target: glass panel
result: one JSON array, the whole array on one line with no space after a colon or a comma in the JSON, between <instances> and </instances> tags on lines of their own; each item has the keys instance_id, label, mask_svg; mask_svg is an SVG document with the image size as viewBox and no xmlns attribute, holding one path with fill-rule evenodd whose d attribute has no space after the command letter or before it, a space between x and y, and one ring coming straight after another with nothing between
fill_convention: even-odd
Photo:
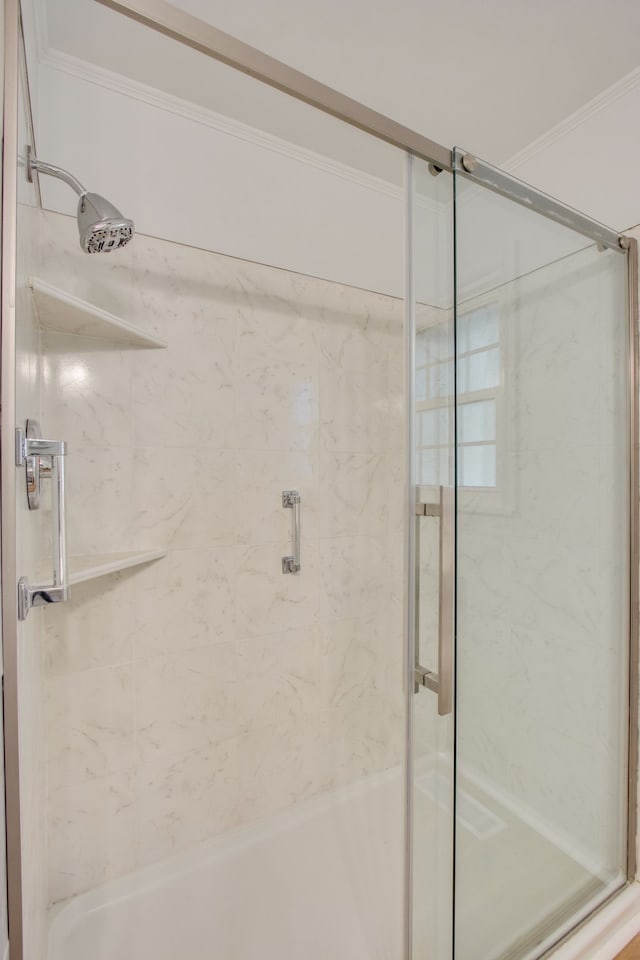
<instances>
[{"instance_id":1,"label":"glass panel","mask_svg":"<svg viewBox=\"0 0 640 960\"><path fill-rule=\"evenodd\" d=\"M433 365L429 371L429 400L440 400L446 402L446 398L450 396L453 389L454 375L453 362L441 362Z\"/></svg>"},{"instance_id":2,"label":"glass panel","mask_svg":"<svg viewBox=\"0 0 640 960\"><path fill-rule=\"evenodd\" d=\"M45 0L47 18L81 67L82 79L49 63L31 76L39 159L63 166L134 219L137 233L121 250L88 256L80 249L75 217L77 198L63 182L40 176L44 210L20 169L26 199L19 212L25 255L20 264L17 362L25 393L18 414L40 418L44 436L68 441L68 543L76 580L68 603L33 611L22 628L26 663L24 753L29 896L29 960L43 960L48 936L51 954L72 960L237 958L366 960L379 950L394 960L402 955L405 785L403 574L405 535L404 154L97 4ZM21 527L20 574L36 578L51 525L48 500L40 515L27 512L24 486L18 493ZM294 509L282 504L287 489L301 497L301 568L284 576L283 558L293 555ZM142 340L137 350L117 324L96 330L91 306L131 323ZM62 292L57 296L28 289L33 277ZM115 84L86 82L104 69ZM76 298L73 316L63 307L66 295Z\"/></svg>"},{"instance_id":3,"label":"glass panel","mask_svg":"<svg viewBox=\"0 0 640 960\"><path fill-rule=\"evenodd\" d=\"M495 305L480 307L469 312L461 314L458 319L457 334L458 352L463 353L485 347L498 342L499 338L499 315Z\"/></svg>"},{"instance_id":4,"label":"glass panel","mask_svg":"<svg viewBox=\"0 0 640 960\"><path fill-rule=\"evenodd\" d=\"M416 464L414 497L431 515L414 517L416 545L415 639L418 670L439 671L440 592L443 588L440 547L443 517L437 515L440 508L440 488L453 485L454 363L452 264L443 253L451 248L452 175L431 176L425 163L413 160L413 193L410 197L413 230L411 251L413 268L416 323L416 372L414 449ZM453 714L439 716L439 694L419 683L412 704L414 786L411 797L413 808L413 960L450 960L452 954L453 776ZM425 247L426 237L442 254L434 258ZM427 392L423 390L422 368L426 370Z\"/></svg>"},{"instance_id":5,"label":"glass panel","mask_svg":"<svg viewBox=\"0 0 640 960\"><path fill-rule=\"evenodd\" d=\"M570 231L456 176L458 349L480 351L458 359L458 507L455 957L459 960L533 959L625 881L628 594L628 509L626 260L616 252L602 252ZM494 390L491 399L468 403L468 391Z\"/></svg>"},{"instance_id":6,"label":"glass panel","mask_svg":"<svg viewBox=\"0 0 640 960\"><path fill-rule=\"evenodd\" d=\"M466 487L474 486L489 487L496 487L496 448L494 444L475 446L459 446L459 484Z\"/></svg>"},{"instance_id":7,"label":"glass panel","mask_svg":"<svg viewBox=\"0 0 640 960\"><path fill-rule=\"evenodd\" d=\"M448 407L440 407L419 413L419 419L421 426L421 440L423 446L445 445L449 445L449 436L450 424Z\"/></svg>"},{"instance_id":8,"label":"glass panel","mask_svg":"<svg viewBox=\"0 0 640 960\"><path fill-rule=\"evenodd\" d=\"M427 370L423 368L422 369L418 368L416 372L415 391L416 389L416 399L420 401L426 400L427 396Z\"/></svg>"},{"instance_id":9,"label":"glass panel","mask_svg":"<svg viewBox=\"0 0 640 960\"><path fill-rule=\"evenodd\" d=\"M498 386L500 382L500 370L499 366L500 354L498 348L492 348L460 358L458 362L458 392L462 394L487 389Z\"/></svg>"},{"instance_id":10,"label":"glass panel","mask_svg":"<svg viewBox=\"0 0 640 960\"><path fill-rule=\"evenodd\" d=\"M476 441L484 441L495 440L496 434L496 400L491 400L464 403L459 405L458 410L459 421L458 426L458 441L464 444Z\"/></svg>"}]
</instances>

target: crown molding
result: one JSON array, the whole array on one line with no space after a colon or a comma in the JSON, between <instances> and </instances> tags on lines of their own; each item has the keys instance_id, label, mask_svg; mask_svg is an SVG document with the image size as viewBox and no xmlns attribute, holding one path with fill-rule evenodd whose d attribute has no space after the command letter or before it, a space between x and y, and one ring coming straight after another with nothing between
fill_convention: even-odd
<instances>
[{"instance_id":1,"label":"crown molding","mask_svg":"<svg viewBox=\"0 0 640 960\"><path fill-rule=\"evenodd\" d=\"M631 93L640 86L640 67L637 67L571 114L565 118L501 165L503 169L511 173L539 155L569 134L573 130L587 122L596 115Z\"/></svg>"},{"instance_id":2,"label":"crown molding","mask_svg":"<svg viewBox=\"0 0 640 960\"><path fill-rule=\"evenodd\" d=\"M102 67L93 64L54 48L49 47L39 55L40 65L64 73L84 82L100 86L115 93L138 101L153 108L164 111L249 143L259 148L272 151L304 165L312 167L398 202L404 202L404 186L395 184L343 162L326 156L212 110ZM444 204L418 193L415 197L416 206L440 216Z\"/></svg>"},{"instance_id":3,"label":"crown molding","mask_svg":"<svg viewBox=\"0 0 640 960\"><path fill-rule=\"evenodd\" d=\"M281 154L292 160L320 170L396 200L402 200L404 188L337 160L330 158L234 119L99 66L53 48L40 54L40 65L64 73L84 82L96 85L154 108L174 115L252 144L257 147Z\"/></svg>"}]
</instances>

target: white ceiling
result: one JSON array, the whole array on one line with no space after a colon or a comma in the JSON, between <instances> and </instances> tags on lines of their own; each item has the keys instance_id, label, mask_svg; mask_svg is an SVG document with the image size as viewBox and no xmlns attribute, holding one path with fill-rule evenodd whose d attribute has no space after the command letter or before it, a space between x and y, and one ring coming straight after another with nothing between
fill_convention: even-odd
<instances>
[{"instance_id":1,"label":"white ceiling","mask_svg":"<svg viewBox=\"0 0 640 960\"><path fill-rule=\"evenodd\" d=\"M174 0L175 4L446 145L459 144L496 163L502 163L640 64L640 2L634 0L378 0ZM365 149L358 132L339 133L336 123L287 98L198 55L192 53L89 0L44 0L50 46L312 147L331 154L333 135L351 140L352 150ZM363 164L376 172L376 161Z\"/></svg>"}]
</instances>

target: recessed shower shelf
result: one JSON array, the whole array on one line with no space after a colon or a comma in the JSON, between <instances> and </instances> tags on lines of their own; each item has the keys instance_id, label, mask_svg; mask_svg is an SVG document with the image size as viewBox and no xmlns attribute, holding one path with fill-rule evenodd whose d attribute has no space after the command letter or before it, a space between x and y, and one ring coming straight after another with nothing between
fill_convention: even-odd
<instances>
[{"instance_id":1,"label":"recessed shower shelf","mask_svg":"<svg viewBox=\"0 0 640 960\"><path fill-rule=\"evenodd\" d=\"M126 346L154 348L167 348L166 342L145 333L126 321L92 304L37 278L31 278L30 283L39 323L42 328L54 331L121 343Z\"/></svg>"},{"instance_id":2,"label":"recessed shower shelf","mask_svg":"<svg viewBox=\"0 0 640 960\"><path fill-rule=\"evenodd\" d=\"M95 579L166 557L167 553L165 550L148 550L69 558L69 584L74 585Z\"/></svg>"}]
</instances>

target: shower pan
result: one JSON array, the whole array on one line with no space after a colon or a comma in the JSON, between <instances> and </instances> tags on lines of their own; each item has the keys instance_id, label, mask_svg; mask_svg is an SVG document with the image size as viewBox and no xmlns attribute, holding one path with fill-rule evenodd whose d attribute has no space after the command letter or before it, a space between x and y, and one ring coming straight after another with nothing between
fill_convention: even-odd
<instances>
[{"instance_id":1,"label":"shower pan","mask_svg":"<svg viewBox=\"0 0 640 960\"><path fill-rule=\"evenodd\" d=\"M168 960L217 956L240 960L536 960L556 950L562 960L590 957L603 930L636 909L635 812L638 622L637 243L493 167L468 150L443 147L160 0L104 0L82 7L87 34L95 16L150 73L168 58L202 90L236 90L238 116L216 113L123 75L109 78L101 65L27 67L18 0L6 0L3 208L2 333L2 615L10 960ZM136 228L107 200L86 190L67 169L81 170L135 217ZM58 179L79 194L78 218L70 217ZM114 126L128 145L125 157L113 154Z\"/></svg>"}]
</instances>

